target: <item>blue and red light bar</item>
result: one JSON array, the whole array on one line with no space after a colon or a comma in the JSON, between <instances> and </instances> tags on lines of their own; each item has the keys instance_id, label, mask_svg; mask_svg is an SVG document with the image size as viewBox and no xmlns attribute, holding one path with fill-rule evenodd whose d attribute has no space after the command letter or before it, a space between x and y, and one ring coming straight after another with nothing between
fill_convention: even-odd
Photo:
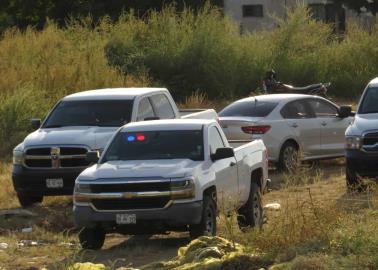
<instances>
[{"instance_id":1,"label":"blue and red light bar","mask_svg":"<svg viewBox=\"0 0 378 270\"><path fill-rule=\"evenodd\" d=\"M146 138L144 134L137 134L135 135L127 135L127 141L130 142L138 141L140 142L145 141Z\"/></svg>"}]
</instances>

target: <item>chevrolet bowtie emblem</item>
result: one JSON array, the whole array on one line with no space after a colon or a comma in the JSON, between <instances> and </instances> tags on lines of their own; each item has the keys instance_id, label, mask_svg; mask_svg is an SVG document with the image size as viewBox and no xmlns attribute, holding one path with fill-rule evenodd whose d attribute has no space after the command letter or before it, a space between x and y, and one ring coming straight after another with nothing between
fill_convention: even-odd
<instances>
[{"instance_id":1,"label":"chevrolet bowtie emblem","mask_svg":"<svg viewBox=\"0 0 378 270\"><path fill-rule=\"evenodd\" d=\"M134 196L134 194L130 192L126 192L128 193L123 193L123 198L128 199L132 199Z\"/></svg>"}]
</instances>

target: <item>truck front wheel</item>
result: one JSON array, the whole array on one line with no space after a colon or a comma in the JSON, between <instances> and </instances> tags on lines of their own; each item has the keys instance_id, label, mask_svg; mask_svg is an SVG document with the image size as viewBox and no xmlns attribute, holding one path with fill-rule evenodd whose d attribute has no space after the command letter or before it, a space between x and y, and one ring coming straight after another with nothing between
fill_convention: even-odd
<instances>
[{"instance_id":1,"label":"truck front wheel","mask_svg":"<svg viewBox=\"0 0 378 270\"><path fill-rule=\"evenodd\" d=\"M252 227L256 227L261 228L263 224L263 209L261 199L261 194L258 185L254 182L251 183L251 188L248 200L238 211L238 217L237 217L239 228L242 230Z\"/></svg>"},{"instance_id":2,"label":"truck front wheel","mask_svg":"<svg viewBox=\"0 0 378 270\"><path fill-rule=\"evenodd\" d=\"M20 205L24 208L28 207L36 203L41 203L43 200L43 196L30 196L23 193L18 192L17 195Z\"/></svg>"},{"instance_id":3,"label":"truck front wheel","mask_svg":"<svg viewBox=\"0 0 378 270\"><path fill-rule=\"evenodd\" d=\"M193 239L204 235L211 236L215 236L216 234L216 215L217 211L216 204L213 198L212 199L209 195L205 195L203 201L203 205L202 216L200 224L192 225L189 227L190 237Z\"/></svg>"},{"instance_id":4,"label":"truck front wheel","mask_svg":"<svg viewBox=\"0 0 378 270\"><path fill-rule=\"evenodd\" d=\"M359 192L363 191L363 187L361 182L358 178L358 176L356 172L352 169L347 166L346 169L346 183L348 192Z\"/></svg>"},{"instance_id":5,"label":"truck front wheel","mask_svg":"<svg viewBox=\"0 0 378 270\"><path fill-rule=\"evenodd\" d=\"M84 228L80 231L79 236L79 240L81 245L83 249L89 249L96 250L101 249L104 243L105 237L105 231L100 228L97 227L93 228Z\"/></svg>"}]
</instances>

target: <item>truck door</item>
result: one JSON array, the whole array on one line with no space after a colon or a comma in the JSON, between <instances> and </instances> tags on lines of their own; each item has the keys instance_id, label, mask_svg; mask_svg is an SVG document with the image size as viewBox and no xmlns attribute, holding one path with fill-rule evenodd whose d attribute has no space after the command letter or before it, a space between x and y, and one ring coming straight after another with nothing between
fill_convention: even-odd
<instances>
[{"instance_id":1,"label":"truck door","mask_svg":"<svg viewBox=\"0 0 378 270\"><path fill-rule=\"evenodd\" d=\"M221 209L229 209L233 207L238 202L238 198L235 196L238 196L238 180L236 159L233 157L220 160L214 161L211 167L212 171L214 171L216 176L217 190L218 207ZM213 126L209 129L208 137L210 150L210 154L215 154L216 149L220 148L225 147L225 143L223 141L219 131L217 127Z\"/></svg>"}]
</instances>

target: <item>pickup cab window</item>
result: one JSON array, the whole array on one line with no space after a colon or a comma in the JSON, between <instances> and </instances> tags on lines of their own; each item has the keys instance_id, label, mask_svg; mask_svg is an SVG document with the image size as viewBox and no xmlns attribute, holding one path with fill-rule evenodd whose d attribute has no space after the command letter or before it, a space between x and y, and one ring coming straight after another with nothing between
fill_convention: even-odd
<instances>
[{"instance_id":1,"label":"pickup cab window","mask_svg":"<svg viewBox=\"0 0 378 270\"><path fill-rule=\"evenodd\" d=\"M114 127L118 127L130 122L133 105L133 100L104 100L98 101L94 100L92 101L61 101L53 110L46 120L42 128L49 128L69 126L95 126Z\"/></svg>"},{"instance_id":2,"label":"pickup cab window","mask_svg":"<svg viewBox=\"0 0 378 270\"><path fill-rule=\"evenodd\" d=\"M102 162L121 160L145 160L168 159L190 159L196 161L204 160L203 141L203 134L202 130L179 130L171 131L154 131L132 132L122 132L118 133L105 154Z\"/></svg>"},{"instance_id":3,"label":"pickup cab window","mask_svg":"<svg viewBox=\"0 0 378 270\"><path fill-rule=\"evenodd\" d=\"M151 104L149 100L149 98L145 97L140 101L138 109L137 121L143 121L147 118L155 117L155 115Z\"/></svg>"},{"instance_id":4,"label":"pickup cab window","mask_svg":"<svg viewBox=\"0 0 378 270\"><path fill-rule=\"evenodd\" d=\"M210 154L215 154L215 153L218 148L222 148L225 146L220 134L218 130L215 126L212 126L209 130L209 140Z\"/></svg>"},{"instance_id":5,"label":"pickup cab window","mask_svg":"<svg viewBox=\"0 0 378 270\"><path fill-rule=\"evenodd\" d=\"M378 113L378 87L369 87L366 91L366 92L360 105L358 112L359 114Z\"/></svg>"},{"instance_id":6,"label":"pickup cab window","mask_svg":"<svg viewBox=\"0 0 378 270\"><path fill-rule=\"evenodd\" d=\"M151 97L151 101L153 105L157 115L160 119L174 119L175 117L175 115L171 105L167 97L163 94L158 94Z\"/></svg>"}]
</instances>

